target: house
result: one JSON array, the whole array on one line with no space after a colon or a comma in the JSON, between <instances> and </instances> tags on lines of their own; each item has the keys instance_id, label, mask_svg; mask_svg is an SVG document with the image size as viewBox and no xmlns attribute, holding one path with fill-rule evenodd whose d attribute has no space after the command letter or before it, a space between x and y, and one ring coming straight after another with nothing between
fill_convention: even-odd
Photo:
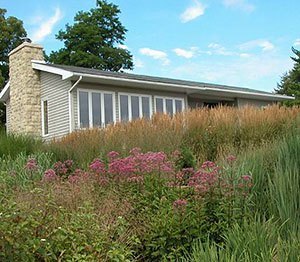
<instances>
[{"instance_id":1,"label":"house","mask_svg":"<svg viewBox=\"0 0 300 262\"><path fill-rule=\"evenodd\" d=\"M43 48L38 45L25 42L9 53L10 74L10 80L0 94L0 101L5 101L7 112L7 132L24 133L36 136L41 136L47 140L61 137L73 131L82 128L101 127L120 121L129 121L141 117L150 118L156 112L174 114L188 108L193 108L206 106L211 107L219 104L239 107L250 105L259 107L294 98L250 89L228 86L164 78L122 73L110 72L92 69L70 66L47 64L43 61Z\"/></svg>"}]
</instances>

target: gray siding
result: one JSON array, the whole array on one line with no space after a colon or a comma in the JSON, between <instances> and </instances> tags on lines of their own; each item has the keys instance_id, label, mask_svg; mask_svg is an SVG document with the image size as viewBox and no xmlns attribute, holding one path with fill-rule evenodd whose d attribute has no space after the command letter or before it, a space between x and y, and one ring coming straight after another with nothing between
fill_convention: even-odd
<instances>
[{"instance_id":1,"label":"gray siding","mask_svg":"<svg viewBox=\"0 0 300 262\"><path fill-rule=\"evenodd\" d=\"M187 106L187 98L186 94L179 93L167 91L152 90L132 88L126 87L110 86L98 84L93 84L81 82L77 86L72 92L73 108L74 114L73 112L74 118L74 125L75 129L79 129L78 116L78 111L77 90L79 89L98 90L114 92L115 96L116 121L118 122L119 120L119 103L118 99L119 93L127 93L140 94L149 95L151 96L152 108L152 112L153 114L155 105L154 101L154 97L157 96L176 97L184 99L185 109Z\"/></svg>"},{"instance_id":2,"label":"gray siding","mask_svg":"<svg viewBox=\"0 0 300 262\"><path fill-rule=\"evenodd\" d=\"M239 98L237 99L238 107L249 106L262 107L274 104L276 102L272 101L268 101L258 100L249 99Z\"/></svg>"},{"instance_id":3,"label":"gray siding","mask_svg":"<svg viewBox=\"0 0 300 262\"><path fill-rule=\"evenodd\" d=\"M48 100L48 125L49 135L45 137L44 136L45 140L49 140L53 138L59 138L69 133L69 100L68 91L71 87L71 81L67 80L62 80L60 76L51 73L41 72L41 100Z\"/></svg>"},{"instance_id":4,"label":"gray siding","mask_svg":"<svg viewBox=\"0 0 300 262\"><path fill-rule=\"evenodd\" d=\"M10 130L10 102L9 98L6 102L6 131L9 132Z\"/></svg>"}]
</instances>

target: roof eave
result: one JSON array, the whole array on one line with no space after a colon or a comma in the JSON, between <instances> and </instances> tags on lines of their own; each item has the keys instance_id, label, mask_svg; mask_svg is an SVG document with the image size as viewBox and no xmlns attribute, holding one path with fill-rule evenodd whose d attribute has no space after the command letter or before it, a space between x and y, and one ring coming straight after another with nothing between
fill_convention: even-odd
<instances>
[{"instance_id":1,"label":"roof eave","mask_svg":"<svg viewBox=\"0 0 300 262\"><path fill-rule=\"evenodd\" d=\"M36 60L32 60L32 68L38 70L55 74L60 75L62 76L62 80L65 80L71 78L74 74L73 72L66 70L49 66L43 61Z\"/></svg>"},{"instance_id":2,"label":"roof eave","mask_svg":"<svg viewBox=\"0 0 300 262\"><path fill-rule=\"evenodd\" d=\"M10 92L10 82L7 82L7 83L4 87L0 93L0 101L2 102L6 102L8 100Z\"/></svg>"},{"instance_id":3,"label":"roof eave","mask_svg":"<svg viewBox=\"0 0 300 262\"><path fill-rule=\"evenodd\" d=\"M129 84L142 84L146 86L151 87L150 86L159 88L160 87L164 88L168 87L169 88L174 90L172 91L183 92L188 94L197 93L208 93L213 96L222 95L229 95L230 97L245 98L263 100L273 101L277 101L294 100L295 98L291 96L273 94L271 93L267 94L256 92L243 91L231 90L226 89L226 90L216 87L206 87L204 83L203 86L194 86L174 84L158 82L146 81L147 80L126 79L117 77L96 75L80 73L74 73L74 76L82 76L84 80L89 80L93 79L109 81L113 83L121 82Z\"/></svg>"}]
</instances>

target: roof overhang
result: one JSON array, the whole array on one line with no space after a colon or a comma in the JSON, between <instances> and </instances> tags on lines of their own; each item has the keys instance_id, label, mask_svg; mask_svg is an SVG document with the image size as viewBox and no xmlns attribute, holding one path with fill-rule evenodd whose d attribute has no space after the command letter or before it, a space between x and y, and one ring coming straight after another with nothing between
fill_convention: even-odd
<instances>
[{"instance_id":1,"label":"roof overhang","mask_svg":"<svg viewBox=\"0 0 300 262\"><path fill-rule=\"evenodd\" d=\"M43 61L36 60L32 60L32 68L38 70L55 74L60 75L62 76L62 80L68 79L73 76L73 73L69 71L62 69L56 68L49 66Z\"/></svg>"},{"instance_id":2,"label":"roof overhang","mask_svg":"<svg viewBox=\"0 0 300 262\"><path fill-rule=\"evenodd\" d=\"M143 89L148 89L173 92L184 93L188 95L207 95L216 97L220 96L228 98L243 98L260 100L269 101L275 101L294 100L295 98L291 96L280 95L271 93L252 92L245 89L245 91L237 90L232 90L223 88L219 85L205 84L199 83L199 85L195 86L180 84L167 83L159 81L151 81L136 79L132 79L110 76L81 73L74 72L50 66L48 66L45 62L37 61L32 60L32 67L35 69L47 72L56 74L61 75L63 80L69 79L73 81L77 81L79 77L82 77L82 82L86 82L105 85L111 85L129 87Z\"/></svg>"},{"instance_id":3,"label":"roof overhang","mask_svg":"<svg viewBox=\"0 0 300 262\"><path fill-rule=\"evenodd\" d=\"M201 85L197 86L181 85L160 82L156 82L140 80L122 78L107 76L91 75L87 74L75 73L74 74L71 79L73 80L78 79L78 77L82 76L82 82L98 83L112 85L128 87L134 87L142 89L148 89L159 90L184 93L190 95L201 95L220 96L228 98L241 98L254 99L268 101L277 101L294 100L295 98L291 96L280 95L269 93L262 93L258 92L240 91L224 89L210 86Z\"/></svg>"},{"instance_id":4,"label":"roof overhang","mask_svg":"<svg viewBox=\"0 0 300 262\"><path fill-rule=\"evenodd\" d=\"M10 92L10 82L7 82L7 83L4 87L0 93L0 101L2 102L6 102L8 100Z\"/></svg>"}]
</instances>

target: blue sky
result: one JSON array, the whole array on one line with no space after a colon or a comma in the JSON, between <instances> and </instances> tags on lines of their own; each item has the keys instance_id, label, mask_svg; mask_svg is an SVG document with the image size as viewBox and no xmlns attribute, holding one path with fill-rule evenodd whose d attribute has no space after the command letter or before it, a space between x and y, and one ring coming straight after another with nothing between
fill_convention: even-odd
<instances>
[{"instance_id":1,"label":"blue sky","mask_svg":"<svg viewBox=\"0 0 300 262\"><path fill-rule=\"evenodd\" d=\"M132 73L184 79L213 83L242 86L271 92L276 86L282 74L292 68L291 51L292 46L300 49L299 15L300 5L300 0L189 0L111 0L118 5L122 12L120 16L121 21L128 30L123 48L128 48L134 56L135 68ZM7 9L7 16L15 16L22 20L30 38L36 43L43 45L47 53L57 50L62 47L62 43L55 39L55 34L68 23L72 24L74 15L81 10L88 10L95 6L95 0L46 0L40 1L26 0L0 0L0 7Z\"/></svg>"}]
</instances>

